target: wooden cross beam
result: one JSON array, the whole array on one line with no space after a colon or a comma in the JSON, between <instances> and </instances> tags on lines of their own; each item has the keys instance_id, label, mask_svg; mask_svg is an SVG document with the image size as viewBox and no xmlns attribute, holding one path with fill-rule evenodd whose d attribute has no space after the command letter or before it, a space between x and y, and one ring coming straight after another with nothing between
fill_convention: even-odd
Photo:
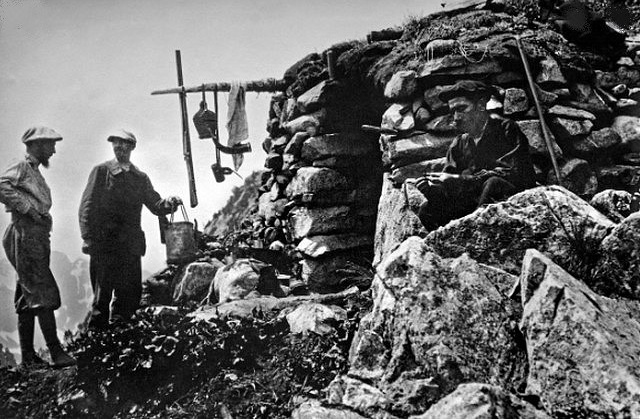
<instances>
[{"instance_id":1,"label":"wooden cross beam","mask_svg":"<svg viewBox=\"0 0 640 419\"><path fill-rule=\"evenodd\" d=\"M213 92L217 91L222 92L229 92L233 83L225 82L217 82L215 83L205 83L198 86L173 88L153 91L151 95L191 93L201 93L203 90ZM242 83L246 91L259 92L283 92L286 88L285 80L272 78L268 78L263 80L251 81Z\"/></svg>"}]
</instances>

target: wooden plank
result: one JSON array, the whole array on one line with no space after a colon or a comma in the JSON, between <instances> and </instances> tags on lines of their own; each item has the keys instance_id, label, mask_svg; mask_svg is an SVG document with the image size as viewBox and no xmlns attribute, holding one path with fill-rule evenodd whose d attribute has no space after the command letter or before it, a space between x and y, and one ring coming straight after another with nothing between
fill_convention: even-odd
<instances>
[{"instance_id":1,"label":"wooden plank","mask_svg":"<svg viewBox=\"0 0 640 419\"><path fill-rule=\"evenodd\" d=\"M262 92L280 92L286 89L285 81L281 79L268 78L262 80L242 82L245 88L245 91ZM198 86L186 87L184 89L184 93L202 93L203 87L205 91L218 91L227 92L231 90L232 83L226 82L217 82L213 83L205 83ZM178 94L183 92L183 88L176 88L152 91L151 95L172 94Z\"/></svg>"}]
</instances>

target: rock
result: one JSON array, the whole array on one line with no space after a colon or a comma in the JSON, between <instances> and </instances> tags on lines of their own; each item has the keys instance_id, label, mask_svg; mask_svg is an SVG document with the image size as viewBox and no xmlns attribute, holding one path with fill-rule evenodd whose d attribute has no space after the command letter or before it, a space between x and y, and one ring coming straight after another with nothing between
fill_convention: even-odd
<instances>
[{"instance_id":1,"label":"rock","mask_svg":"<svg viewBox=\"0 0 640 419\"><path fill-rule=\"evenodd\" d=\"M213 281L217 271L226 265L214 258L207 262L194 262L187 265L174 290L173 297L173 302L177 304L182 304L188 302L200 303L206 297L211 284Z\"/></svg>"},{"instance_id":2,"label":"rock","mask_svg":"<svg viewBox=\"0 0 640 419\"><path fill-rule=\"evenodd\" d=\"M433 172L442 172L446 162L446 157L442 157L435 159L427 160L419 162L393 169L389 178L395 188L399 188L408 178L417 178L422 176L426 173Z\"/></svg>"},{"instance_id":3,"label":"rock","mask_svg":"<svg viewBox=\"0 0 640 419\"><path fill-rule=\"evenodd\" d=\"M454 141L455 136L444 136L426 133L405 138L398 139L388 142L386 149L386 159L391 162L393 168L400 167L426 160L429 160L445 156L450 145Z\"/></svg>"},{"instance_id":4,"label":"rock","mask_svg":"<svg viewBox=\"0 0 640 419\"><path fill-rule=\"evenodd\" d=\"M306 303L299 306L285 316L290 327L290 331L295 334L312 332L319 335L326 335L336 332L335 325L346 321L347 317L347 313L345 309L334 305L331 306L317 303Z\"/></svg>"},{"instance_id":5,"label":"rock","mask_svg":"<svg viewBox=\"0 0 640 419\"><path fill-rule=\"evenodd\" d=\"M632 194L626 191L607 189L596 194L589 202L591 206L592 206L606 216L612 221L616 223L622 222L625 218L631 214L631 206Z\"/></svg>"},{"instance_id":6,"label":"rock","mask_svg":"<svg viewBox=\"0 0 640 419\"><path fill-rule=\"evenodd\" d=\"M486 384L474 383L466 383L458 386L456 390L439 401L423 414L418 416L411 416L410 419L465 419L469 418L482 419L552 419L543 411L538 410L529 403L518 398L512 394L499 387Z\"/></svg>"},{"instance_id":7,"label":"rock","mask_svg":"<svg viewBox=\"0 0 640 419\"><path fill-rule=\"evenodd\" d=\"M617 132L611 128L604 128L600 130L593 131L585 138L576 139L565 144L565 146L569 153L577 157L586 158L596 158L610 155L612 150L618 146L621 142L621 138Z\"/></svg>"},{"instance_id":8,"label":"rock","mask_svg":"<svg viewBox=\"0 0 640 419\"><path fill-rule=\"evenodd\" d=\"M541 124L539 120L525 120L521 121L515 121L527 139L529 144L529 153L533 155L548 157L549 153L542 130ZM562 157L562 151L556 142L552 132L549 130L552 144L556 157Z\"/></svg>"},{"instance_id":9,"label":"rock","mask_svg":"<svg viewBox=\"0 0 640 419\"><path fill-rule=\"evenodd\" d=\"M378 215L376 223L376 227L374 243L374 253L373 266L377 266L397 246L410 236L425 236L427 233L422 224L411 208L411 204L417 209L422 201L423 202L427 199L413 186L408 187L410 192L409 197L409 203L402 189L394 188L389 176L385 175L381 194L378 206Z\"/></svg>"},{"instance_id":10,"label":"rock","mask_svg":"<svg viewBox=\"0 0 640 419\"><path fill-rule=\"evenodd\" d=\"M376 143L369 141L369 139L360 135L346 134L327 134L325 135L312 137L306 140L302 146L301 153L301 158L308 161L312 161L324 159L329 157L342 156L353 158L370 154L376 150Z\"/></svg>"},{"instance_id":11,"label":"rock","mask_svg":"<svg viewBox=\"0 0 640 419\"><path fill-rule=\"evenodd\" d=\"M325 235L333 233L342 233L356 230L358 225L357 214L348 206L338 206L336 207L316 208L298 207L291 211L289 215L289 225L294 238L298 240L308 236L319 235Z\"/></svg>"},{"instance_id":12,"label":"rock","mask_svg":"<svg viewBox=\"0 0 640 419\"><path fill-rule=\"evenodd\" d=\"M457 43L456 39L433 39L426 45L425 50L427 55L427 59L439 58L453 53L456 51Z\"/></svg>"},{"instance_id":13,"label":"rock","mask_svg":"<svg viewBox=\"0 0 640 419\"><path fill-rule=\"evenodd\" d=\"M540 62L540 70L536 78L536 83L540 85L544 89L551 89L565 86L567 82L561 71L560 67L555 59L550 56L548 56Z\"/></svg>"},{"instance_id":14,"label":"rock","mask_svg":"<svg viewBox=\"0 0 640 419\"><path fill-rule=\"evenodd\" d=\"M619 157L622 164L636 166L640 166L640 153L626 153Z\"/></svg>"},{"instance_id":15,"label":"rock","mask_svg":"<svg viewBox=\"0 0 640 419\"><path fill-rule=\"evenodd\" d=\"M350 281L356 277L361 276L362 271L354 260L356 259L353 254L349 252L335 252L319 258L306 258L302 260L300 264L302 269L302 279L307 285L310 291L322 293L336 292L337 291L351 285ZM355 279L359 281L360 277Z\"/></svg>"},{"instance_id":16,"label":"rock","mask_svg":"<svg viewBox=\"0 0 640 419\"><path fill-rule=\"evenodd\" d=\"M559 186L549 186L530 189L513 196L506 201L489 205L432 232L426 237L426 243L432 245L437 252L446 257L456 257L466 252L473 258L480 262L501 268L508 272L516 274L520 273L520 265L526 249L535 248L550 255L555 262L571 271L576 264L580 265L585 256L581 249L577 249L568 235L580 234L585 248L598 249L602 241L616 225L576 195Z\"/></svg>"},{"instance_id":17,"label":"rock","mask_svg":"<svg viewBox=\"0 0 640 419\"><path fill-rule=\"evenodd\" d=\"M404 70L395 72L385 87L384 94L385 98L394 101L409 99L416 95L418 89L418 85L415 72L411 70Z\"/></svg>"},{"instance_id":18,"label":"rock","mask_svg":"<svg viewBox=\"0 0 640 419\"><path fill-rule=\"evenodd\" d=\"M289 137L285 135L282 135L277 138L271 142L270 147L268 153L271 153L282 154L289 141Z\"/></svg>"},{"instance_id":19,"label":"rock","mask_svg":"<svg viewBox=\"0 0 640 419\"><path fill-rule=\"evenodd\" d=\"M613 129L621 136L621 146L625 151L632 152L640 152L640 118L635 116L628 116L622 115L615 118L611 127Z\"/></svg>"},{"instance_id":20,"label":"rock","mask_svg":"<svg viewBox=\"0 0 640 419\"><path fill-rule=\"evenodd\" d=\"M327 407L323 407L318 401L311 401L303 403L292 412L291 419L320 419L318 418L327 419L366 419L366 418L350 410Z\"/></svg>"},{"instance_id":21,"label":"rock","mask_svg":"<svg viewBox=\"0 0 640 419\"><path fill-rule=\"evenodd\" d=\"M640 234L640 212L635 212L623 220L604 240L600 248L601 257L588 283L594 291L608 296L632 298L640 301L640 244L638 238Z\"/></svg>"},{"instance_id":22,"label":"rock","mask_svg":"<svg viewBox=\"0 0 640 419\"><path fill-rule=\"evenodd\" d=\"M414 111L414 116L415 124L416 128L421 129L425 129L430 121L433 117L431 113L426 107L420 107Z\"/></svg>"},{"instance_id":23,"label":"rock","mask_svg":"<svg viewBox=\"0 0 640 419\"><path fill-rule=\"evenodd\" d=\"M616 86L620 84L620 82L616 74L612 72L609 72L598 70L595 71L596 79L596 86L605 89L612 89Z\"/></svg>"},{"instance_id":24,"label":"rock","mask_svg":"<svg viewBox=\"0 0 640 419\"><path fill-rule=\"evenodd\" d=\"M296 105L296 98L288 98L284 103L281 111L280 122L281 127L285 127L288 122L296 118L300 115Z\"/></svg>"},{"instance_id":25,"label":"rock","mask_svg":"<svg viewBox=\"0 0 640 419\"><path fill-rule=\"evenodd\" d=\"M270 194L266 193L259 196L258 211L258 215L265 217L263 218L277 217L283 214L286 204L289 202L288 199L284 198L273 200Z\"/></svg>"},{"instance_id":26,"label":"rock","mask_svg":"<svg viewBox=\"0 0 640 419\"><path fill-rule=\"evenodd\" d=\"M624 84L618 84L611 89L611 90L613 94L617 97L623 97L628 93L628 89L626 85Z\"/></svg>"},{"instance_id":27,"label":"rock","mask_svg":"<svg viewBox=\"0 0 640 419\"><path fill-rule=\"evenodd\" d=\"M638 115L639 105L638 101L632 99L626 98L622 98L615 103L615 107L619 115L627 115L634 116Z\"/></svg>"},{"instance_id":28,"label":"rock","mask_svg":"<svg viewBox=\"0 0 640 419\"><path fill-rule=\"evenodd\" d=\"M321 257L333 252L344 250L353 249L366 246L373 244L373 238L367 235L363 235L351 233L343 233L345 234L323 235L318 235L304 238L298 245L296 249L305 255L311 258L316 258Z\"/></svg>"},{"instance_id":29,"label":"rock","mask_svg":"<svg viewBox=\"0 0 640 419\"><path fill-rule=\"evenodd\" d=\"M354 378L347 376L338 376L331 382L327 388L327 401L333 405L343 405L360 412L367 412L373 410L384 410L389 408L391 401L382 391L371 385Z\"/></svg>"},{"instance_id":30,"label":"rock","mask_svg":"<svg viewBox=\"0 0 640 419\"><path fill-rule=\"evenodd\" d=\"M297 172L286 189L287 196L291 199L302 198L304 203L304 195L310 196L309 200L315 202L322 202L328 204L332 202L337 204L348 203L346 199L353 189L354 184L342 174L337 171L326 168L301 167Z\"/></svg>"},{"instance_id":31,"label":"rock","mask_svg":"<svg viewBox=\"0 0 640 419\"><path fill-rule=\"evenodd\" d=\"M565 118L569 119L582 120L588 120L592 121L596 120L596 116L589 112L583 110L561 105L555 105L547 111L548 114Z\"/></svg>"},{"instance_id":32,"label":"rock","mask_svg":"<svg viewBox=\"0 0 640 419\"><path fill-rule=\"evenodd\" d=\"M640 80L640 71L634 68L630 68L625 66L620 66L616 72L618 79L623 83L629 86L636 86Z\"/></svg>"},{"instance_id":33,"label":"rock","mask_svg":"<svg viewBox=\"0 0 640 419\"><path fill-rule=\"evenodd\" d=\"M220 303L235 300L242 299L254 291L258 292L265 295L272 294L279 294L280 290L276 275L275 270L272 266L255 259L237 259L236 261L219 269L216 274L209 291L208 300L210 303L216 301Z\"/></svg>"},{"instance_id":34,"label":"rock","mask_svg":"<svg viewBox=\"0 0 640 419\"><path fill-rule=\"evenodd\" d=\"M338 84L330 81L324 80L305 92L301 95L297 97L296 104L299 110L304 114L316 111L328 105L335 96L338 89Z\"/></svg>"},{"instance_id":35,"label":"rock","mask_svg":"<svg viewBox=\"0 0 640 419\"><path fill-rule=\"evenodd\" d=\"M281 154L273 153L271 153L266 157L264 167L275 171L280 171L282 168L283 162L283 158Z\"/></svg>"},{"instance_id":36,"label":"rock","mask_svg":"<svg viewBox=\"0 0 640 419\"><path fill-rule=\"evenodd\" d=\"M381 408L385 408L385 400L389 400L394 413L405 415L422 413L440 398L453 390L462 382L471 381L494 382L509 389L515 388L524 380L526 360L523 348L519 347L514 338L519 307L496 289L480 265L466 256L451 260L442 259L418 237L410 237L378 265L372 288L374 302L371 311L362 320L351 347L349 377L367 382L383 395ZM345 395L342 404L358 409Z\"/></svg>"},{"instance_id":37,"label":"rock","mask_svg":"<svg viewBox=\"0 0 640 419\"><path fill-rule=\"evenodd\" d=\"M539 87L536 84L536 90L538 98L540 102L543 106L550 106L556 103L558 99L558 94L544 90Z\"/></svg>"},{"instance_id":38,"label":"rock","mask_svg":"<svg viewBox=\"0 0 640 419\"><path fill-rule=\"evenodd\" d=\"M284 154L289 154L295 157L295 158L299 158L301 153L302 147L305 141L311 136L306 132L296 132L288 143L284 150Z\"/></svg>"},{"instance_id":39,"label":"rock","mask_svg":"<svg viewBox=\"0 0 640 419\"><path fill-rule=\"evenodd\" d=\"M520 327L526 337L529 366L529 375L527 379L527 393L538 396L546 411L557 417L640 417L640 345L640 324L637 320L640 316L640 305L636 302L601 297L536 250L530 249L526 254L520 279L521 297L524 309Z\"/></svg>"},{"instance_id":40,"label":"rock","mask_svg":"<svg viewBox=\"0 0 640 419\"><path fill-rule=\"evenodd\" d=\"M424 103L426 104L434 115L439 115L447 113L449 109L447 103L439 99L438 94L443 90L443 86L436 86L425 89L423 96Z\"/></svg>"},{"instance_id":41,"label":"rock","mask_svg":"<svg viewBox=\"0 0 640 419\"><path fill-rule=\"evenodd\" d=\"M505 96L503 106L503 111L504 115L508 115L517 114L525 112L529 109L529 101L526 93L523 89L517 88L508 88L505 92Z\"/></svg>"},{"instance_id":42,"label":"rock","mask_svg":"<svg viewBox=\"0 0 640 419\"><path fill-rule=\"evenodd\" d=\"M599 167L597 170L598 183L601 190L608 189L612 189L625 190L632 193L638 190L638 186L640 183L640 166L624 165L615 165L613 166Z\"/></svg>"},{"instance_id":43,"label":"rock","mask_svg":"<svg viewBox=\"0 0 640 419\"><path fill-rule=\"evenodd\" d=\"M624 66L633 67L635 64L633 60L629 57L623 56L624 57L620 57L616 63L619 66Z\"/></svg>"},{"instance_id":44,"label":"rock","mask_svg":"<svg viewBox=\"0 0 640 419\"><path fill-rule=\"evenodd\" d=\"M286 123L283 127L292 135L293 135L299 132L305 132L312 136L322 133L320 128L324 126L327 119L327 113L324 108L309 114L300 116Z\"/></svg>"},{"instance_id":45,"label":"rock","mask_svg":"<svg viewBox=\"0 0 640 419\"><path fill-rule=\"evenodd\" d=\"M598 179L594 171L586 160L574 158L565 162L560 165L560 181L556 180L555 170L550 170L547 179L547 184L557 184L561 185L570 191L580 196L591 196L598 190Z\"/></svg>"},{"instance_id":46,"label":"rock","mask_svg":"<svg viewBox=\"0 0 640 419\"><path fill-rule=\"evenodd\" d=\"M399 104L393 104L383 113L381 126L382 128L400 131L407 131L413 129L415 126L415 121L410 106Z\"/></svg>"},{"instance_id":47,"label":"rock","mask_svg":"<svg viewBox=\"0 0 640 419\"><path fill-rule=\"evenodd\" d=\"M559 117L550 118L550 125L556 137L561 141L569 141L579 136L585 136L589 134L593 127L593 123L589 120L576 120Z\"/></svg>"},{"instance_id":48,"label":"rock","mask_svg":"<svg viewBox=\"0 0 640 419\"><path fill-rule=\"evenodd\" d=\"M451 54L440 58L435 58L424 63L419 76L426 85L445 84L452 84L462 78L470 78L475 79L480 78L484 78L488 76L502 73L503 69L498 61L489 57L479 62L470 62L464 56Z\"/></svg>"}]
</instances>

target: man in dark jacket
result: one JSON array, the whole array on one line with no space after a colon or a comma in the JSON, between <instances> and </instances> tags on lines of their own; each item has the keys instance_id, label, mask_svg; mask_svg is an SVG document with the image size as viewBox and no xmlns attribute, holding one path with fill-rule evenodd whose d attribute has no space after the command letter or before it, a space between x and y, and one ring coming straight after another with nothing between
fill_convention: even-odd
<instances>
[{"instance_id":1,"label":"man in dark jacket","mask_svg":"<svg viewBox=\"0 0 640 419\"><path fill-rule=\"evenodd\" d=\"M89 328L106 328L110 321L128 321L139 307L141 295L141 257L145 254L146 246L144 233L141 228L141 209L144 204L154 215L164 215L173 211L182 201L177 197L162 198L154 189L147 175L130 162L130 157L137 141L132 133L122 130L108 137L108 141L112 142L115 159L96 166L91 172L79 209L79 218L84 252L90 254L90 277L94 292L94 297L89 322Z\"/></svg>"},{"instance_id":2,"label":"man in dark jacket","mask_svg":"<svg viewBox=\"0 0 640 419\"><path fill-rule=\"evenodd\" d=\"M433 229L450 221L470 213L476 208L485 204L501 200L515 193L535 185L535 174L528 152L528 141L515 122L489 113L486 109L486 104L491 96L491 89L482 82L468 80L464 80L445 88L439 95L440 99L448 103L456 127L460 133L449 147L443 172L439 177L420 178L416 185L428 200L421 206L418 216L427 229Z\"/></svg>"},{"instance_id":3,"label":"man in dark jacket","mask_svg":"<svg viewBox=\"0 0 640 419\"><path fill-rule=\"evenodd\" d=\"M22 142L26 145L27 151L26 157L10 165L0 176L0 200L11 214L12 221L5 233L3 240L3 246L8 259L17 272L18 276L14 299L16 311L18 315L18 331L23 365L28 366L46 365L45 361L38 357L34 349L34 339L35 317L37 317L54 367L63 367L75 365L76 360L63 351L57 335L57 330L54 312L61 304L60 293L54 277L50 269L50 235L52 224L52 219L49 212L52 204L50 190L38 166L48 167L49 158L56 152L56 142L62 140L62 136L50 128L39 126L28 129L22 137Z\"/></svg>"}]
</instances>

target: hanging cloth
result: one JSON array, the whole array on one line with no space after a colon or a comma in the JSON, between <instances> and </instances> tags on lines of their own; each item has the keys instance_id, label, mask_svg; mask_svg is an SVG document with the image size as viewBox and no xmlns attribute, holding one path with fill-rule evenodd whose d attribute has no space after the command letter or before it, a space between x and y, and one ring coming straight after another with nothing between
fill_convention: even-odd
<instances>
[{"instance_id":1,"label":"hanging cloth","mask_svg":"<svg viewBox=\"0 0 640 419\"><path fill-rule=\"evenodd\" d=\"M248 138L248 125L245 104L245 87L237 82L233 82L231 86L228 101L227 124L227 129L229 134L228 145L233 146L242 142ZM234 167L237 172L243 161L243 154L233 154Z\"/></svg>"}]
</instances>

